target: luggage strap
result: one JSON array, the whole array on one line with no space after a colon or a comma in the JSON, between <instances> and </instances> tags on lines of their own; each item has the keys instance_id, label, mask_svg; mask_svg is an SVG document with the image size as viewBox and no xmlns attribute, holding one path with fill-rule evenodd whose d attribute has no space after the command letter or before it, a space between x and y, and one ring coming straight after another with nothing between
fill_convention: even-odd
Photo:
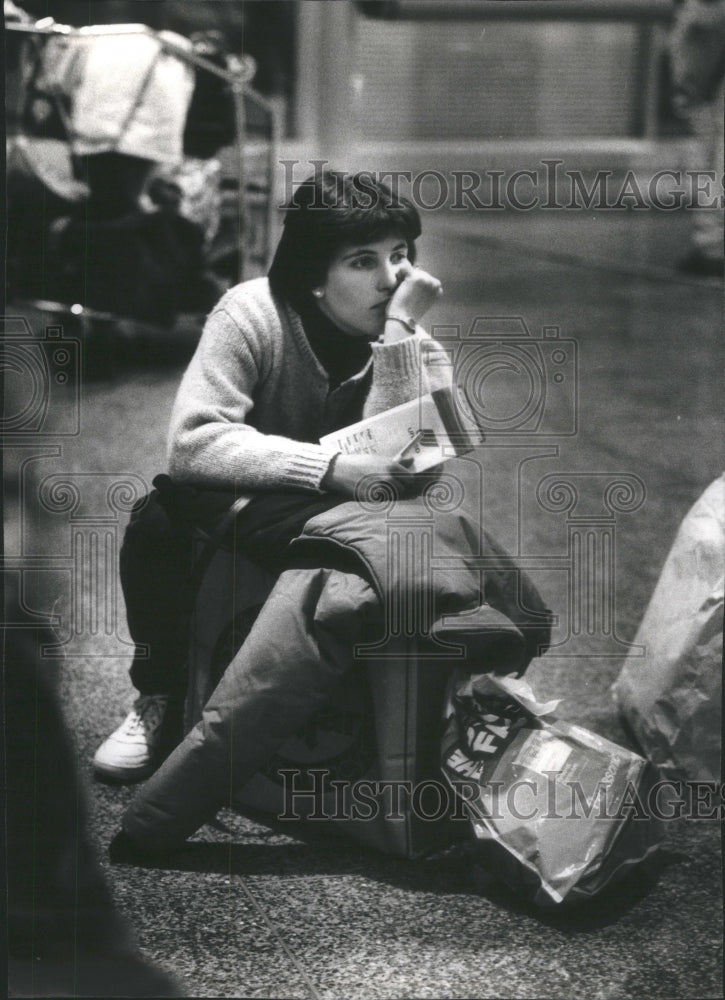
<instances>
[{"instance_id":1,"label":"luggage strap","mask_svg":"<svg viewBox=\"0 0 725 1000\"><path fill-rule=\"evenodd\" d=\"M191 604L200 586L206 572L213 558L238 514L248 502L248 497L244 496L236 498L220 517L212 532L208 534L199 554L192 558L191 571L188 579L189 599ZM185 487L178 487L167 474L160 474L154 478L153 483L160 497L170 500L180 492ZM194 530L190 526L190 533Z\"/></svg>"},{"instance_id":2,"label":"luggage strap","mask_svg":"<svg viewBox=\"0 0 725 1000\"><path fill-rule=\"evenodd\" d=\"M236 499L222 516L212 532L207 538L199 555L193 559L191 573L189 581L191 596L195 595L213 558L237 515L241 511L248 501L247 497L241 497Z\"/></svg>"}]
</instances>

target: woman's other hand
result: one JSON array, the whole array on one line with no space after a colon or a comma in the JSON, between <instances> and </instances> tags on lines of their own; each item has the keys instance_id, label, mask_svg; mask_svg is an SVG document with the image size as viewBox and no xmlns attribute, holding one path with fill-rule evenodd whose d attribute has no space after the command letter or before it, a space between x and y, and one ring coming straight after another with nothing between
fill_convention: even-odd
<instances>
[{"instance_id":1,"label":"woman's other hand","mask_svg":"<svg viewBox=\"0 0 725 1000\"><path fill-rule=\"evenodd\" d=\"M398 272L399 283L386 308L386 317L396 316L407 321L418 323L443 291L440 281L424 270L416 267L405 261ZM411 333L403 324L390 322L385 328L385 339L392 337L398 339Z\"/></svg>"},{"instance_id":2,"label":"woman's other hand","mask_svg":"<svg viewBox=\"0 0 725 1000\"><path fill-rule=\"evenodd\" d=\"M337 493L352 499L370 492L376 482L391 486L399 497L413 495L419 487L418 477L410 470L413 459L397 461L382 456L366 454L344 454L340 453L333 459L321 484L322 489L330 492Z\"/></svg>"}]
</instances>

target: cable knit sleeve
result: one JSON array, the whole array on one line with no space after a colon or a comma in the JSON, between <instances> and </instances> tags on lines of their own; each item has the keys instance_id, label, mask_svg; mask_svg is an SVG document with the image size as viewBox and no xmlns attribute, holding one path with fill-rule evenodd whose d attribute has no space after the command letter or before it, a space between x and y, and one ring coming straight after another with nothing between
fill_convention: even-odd
<instances>
[{"instance_id":1,"label":"cable knit sleeve","mask_svg":"<svg viewBox=\"0 0 725 1000\"><path fill-rule=\"evenodd\" d=\"M318 491L334 452L315 444L277 433L263 433L250 424L250 415L273 362L270 356L273 339L281 336L278 318L262 303L225 308L224 299L208 319L196 351L182 379L172 411L168 447L169 473L175 481L213 489L268 490L300 489Z\"/></svg>"},{"instance_id":2,"label":"cable knit sleeve","mask_svg":"<svg viewBox=\"0 0 725 1000\"><path fill-rule=\"evenodd\" d=\"M390 344L379 343L373 344L373 377L371 387L364 406L363 417L369 417L437 389L450 387L452 382L452 365L448 353L419 326L415 334Z\"/></svg>"}]
</instances>

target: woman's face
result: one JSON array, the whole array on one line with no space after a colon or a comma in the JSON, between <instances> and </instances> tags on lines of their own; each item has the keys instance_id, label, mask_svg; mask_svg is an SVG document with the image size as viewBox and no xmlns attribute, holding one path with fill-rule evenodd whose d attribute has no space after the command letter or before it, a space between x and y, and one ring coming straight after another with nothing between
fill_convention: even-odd
<instances>
[{"instance_id":1,"label":"woman's face","mask_svg":"<svg viewBox=\"0 0 725 1000\"><path fill-rule=\"evenodd\" d=\"M378 338L383 332L388 302L398 285L410 270L406 240L396 235L391 235L374 242L350 245L338 251L331 263L324 283L315 289L316 301L322 312L346 334L356 337Z\"/></svg>"}]
</instances>

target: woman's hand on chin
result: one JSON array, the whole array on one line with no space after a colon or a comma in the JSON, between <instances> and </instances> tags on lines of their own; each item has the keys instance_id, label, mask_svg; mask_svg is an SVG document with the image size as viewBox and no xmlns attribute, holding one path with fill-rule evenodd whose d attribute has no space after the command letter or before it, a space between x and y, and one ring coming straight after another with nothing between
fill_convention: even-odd
<instances>
[{"instance_id":1,"label":"woman's hand on chin","mask_svg":"<svg viewBox=\"0 0 725 1000\"><path fill-rule=\"evenodd\" d=\"M402 277L386 308L386 317L385 340L400 339L414 332L402 322L391 322L393 316L408 323L417 324L434 303L443 293L442 285L437 278L420 268L415 267L406 260L398 273Z\"/></svg>"},{"instance_id":2,"label":"woman's hand on chin","mask_svg":"<svg viewBox=\"0 0 725 1000\"><path fill-rule=\"evenodd\" d=\"M376 499L376 485L381 484L383 489L391 486L396 497L409 496L415 493L418 487L418 479L410 469L412 459L397 461L382 456L365 454L338 454L332 461L321 484L322 489L334 493L338 493L351 499L360 498Z\"/></svg>"}]
</instances>

